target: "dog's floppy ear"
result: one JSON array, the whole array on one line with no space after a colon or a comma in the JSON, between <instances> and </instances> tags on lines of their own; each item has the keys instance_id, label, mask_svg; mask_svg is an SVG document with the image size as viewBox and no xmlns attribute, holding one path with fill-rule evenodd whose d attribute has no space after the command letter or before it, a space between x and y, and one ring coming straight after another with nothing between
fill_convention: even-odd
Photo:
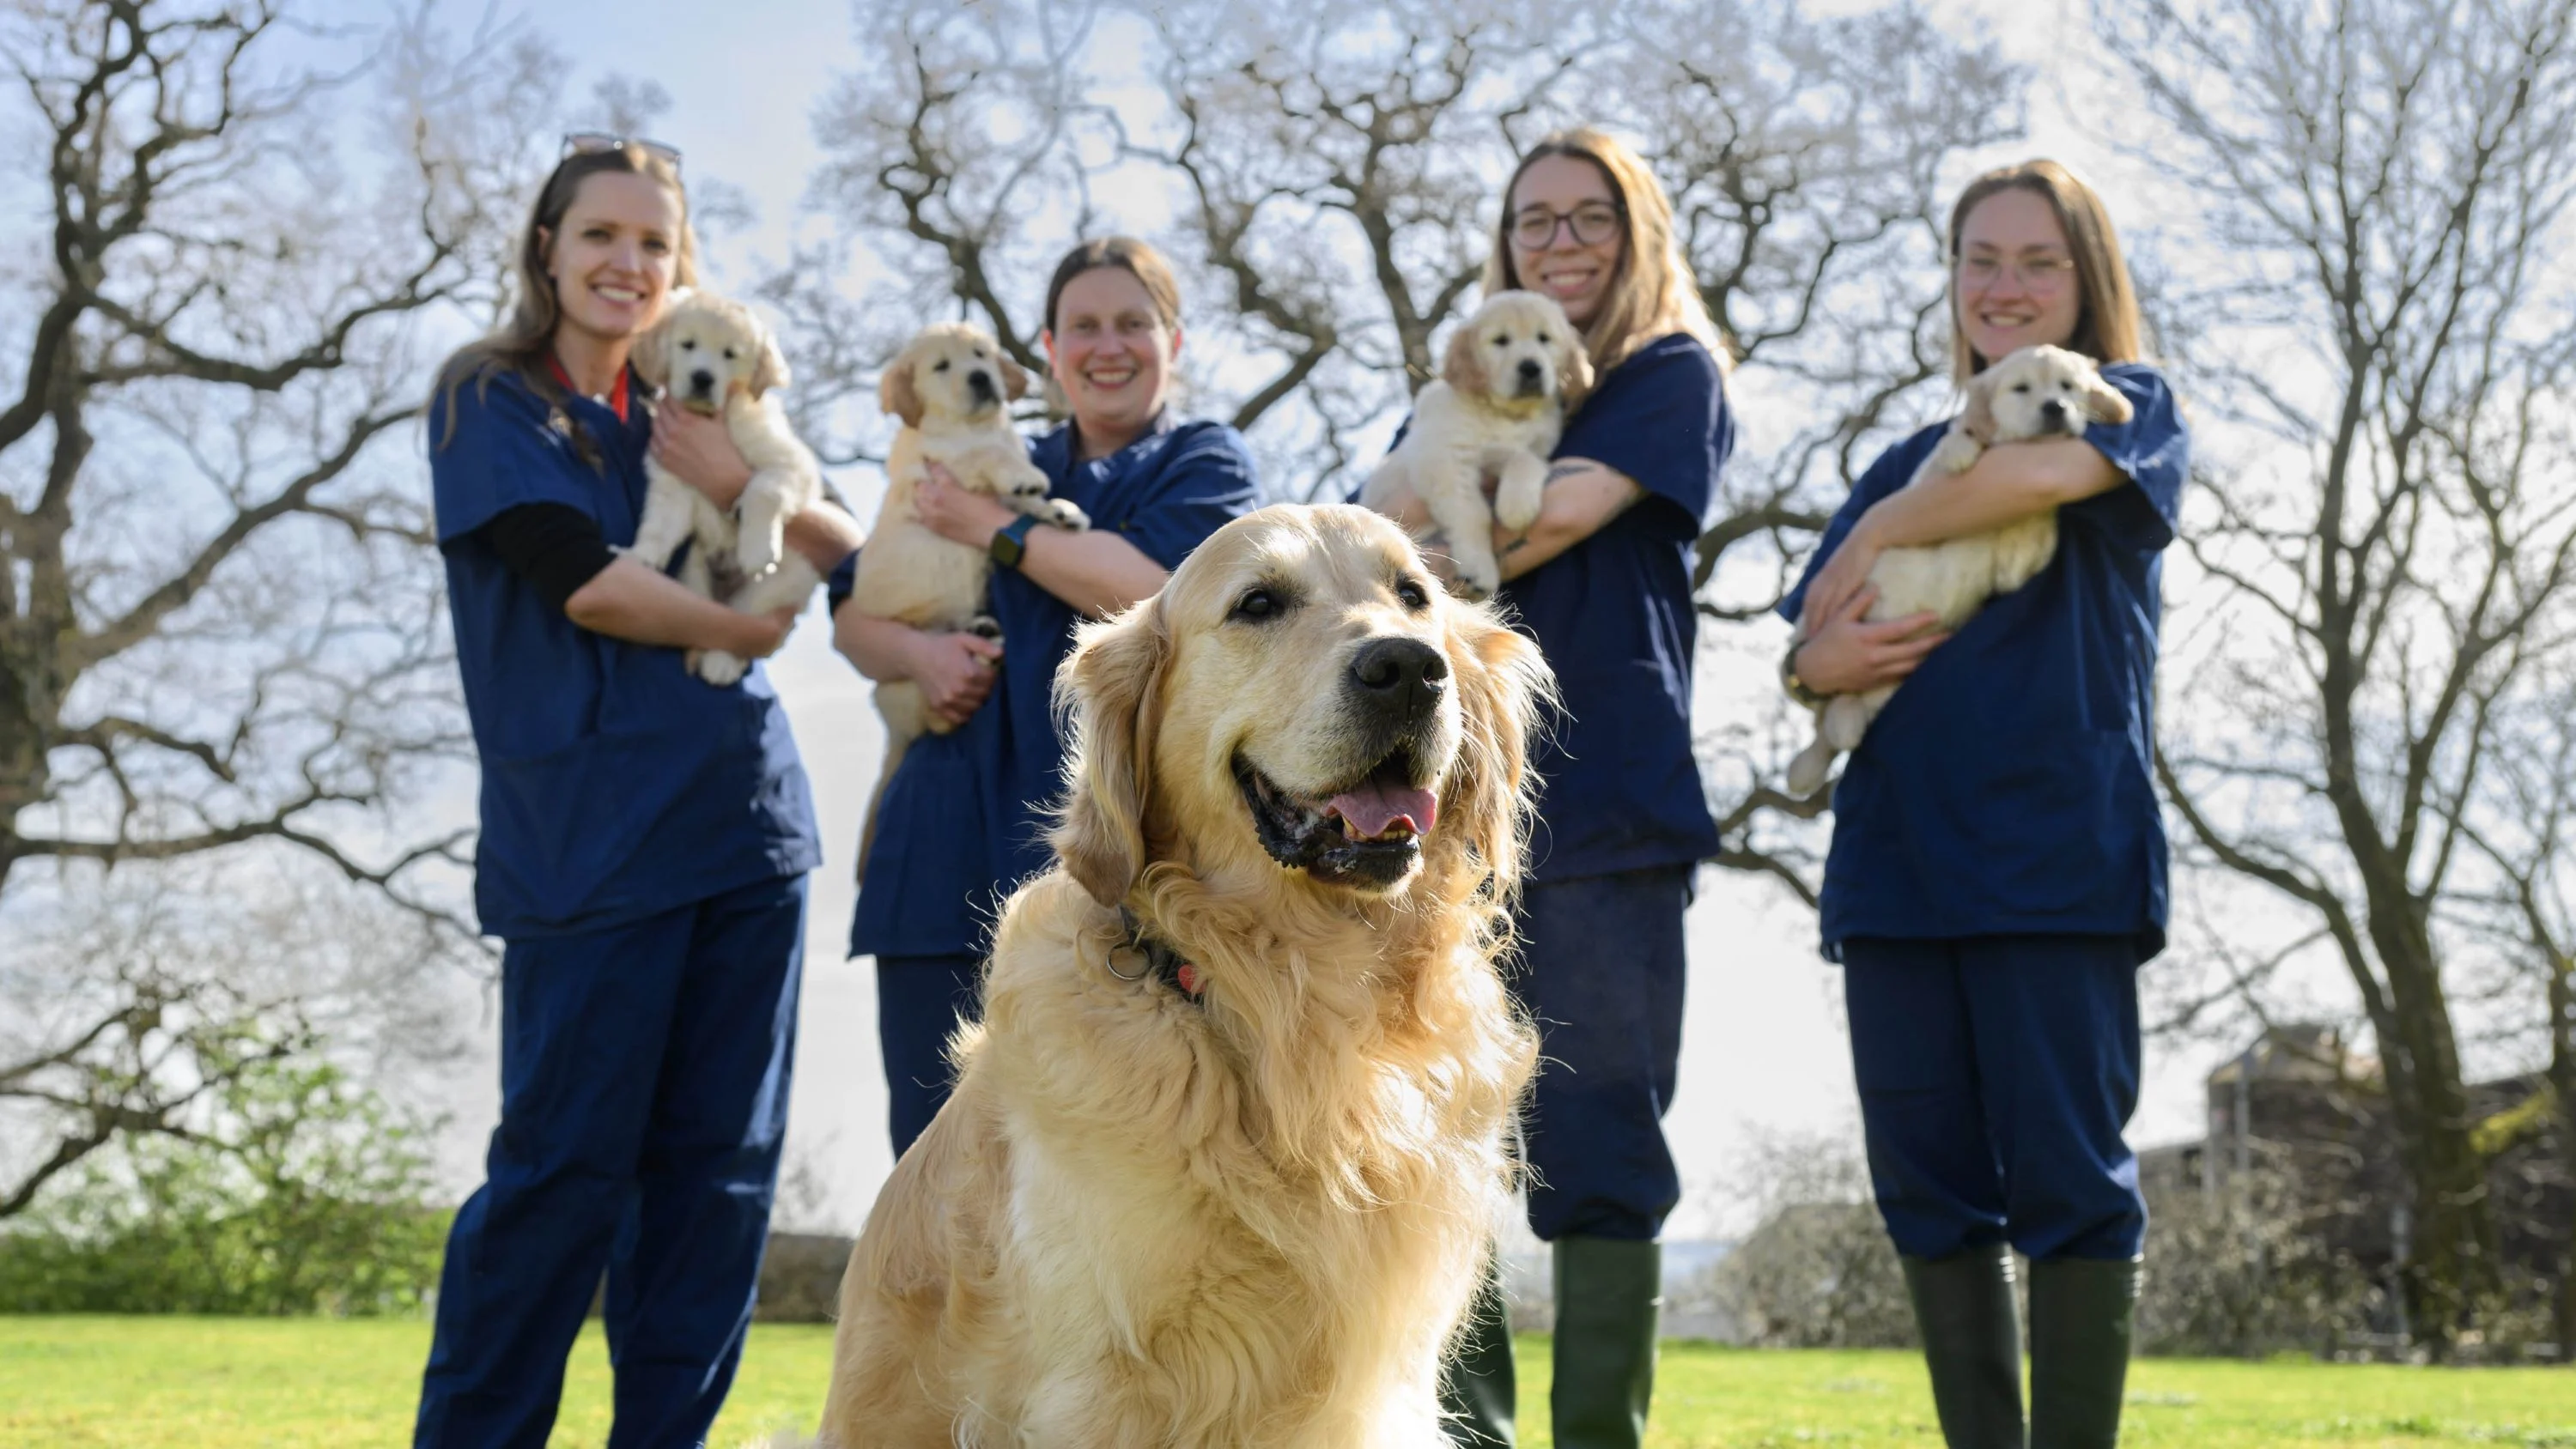
<instances>
[{"instance_id":1,"label":"dog's floppy ear","mask_svg":"<svg viewBox=\"0 0 2576 1449\"><path fill-rule=\"evenodd\" d=\"M2086 414L2095 421L2112 424L2126 424L2133 419L2134 409L2124 394L2095 372L2088 373L2083 395Z\"/></svg>"},{"instance_id":2,"label":"dog's floppy ear","mask_svg":"<svg viewBox=\"0 0 2576 1449\"><path fill-rule=\"evenodd\" d=\"M897 416L906 427L918 427L925 411L915 380L916 350L908 345L884 370L880 383L880 402L883 411Z\"/></svg>"},{"instance_id":3,"label":"dog's floppy ear","mask_svg":"<svg viewBox=\"0 0 2576 1449\"><path fill-rule=\"evenodd\" d=\"M1153 749L1161 708L1161 683L1169 648L1159 594L1108 621L1084 626L1055 683L1056 707L1075 721L1075 745L1066 768L1066 796L1049 839L1069 874L1100 904L1121 905L1146 868L1145 826Z\"/></svg>"},{"instance_id":4,"label":"dog's floppy ear","mask_svg":"<svg viewBox=\"0 0 2576 1449\"><path fill-rule=\"evenodd\" d=\"M1025 398L1029 393L1030 381L1028 372L1007 354L997 350L996 358L1003 381L1005 395L1008 400L1016 401Z\"/></svg>"},{"instance_id":5,"label":"dog's floppy ear","mask_svg":"<svg viewBox=\"0 0 2576 1449\"><path fill-rule=\"evenodd\" d=\"M763 397L769 390L786 386L791 380L791 372L775 333L764 326L759 328L758 360L747 385L753 398Z\"/></svg>"},{"instance_id":6,"label":"dog's floppy ear","mask_svg":"<svg viewBox=\"0 0 2576 1449\"><path fill-rule=\"evenodd\" d=\"M1456 829L1507 893L1522 869L1522 843L1534 803L1535 782L1526 769L1528 742L1558 698L1553 678L1536 644L1500 622L1490 607L1451 600L1448 652L1462 710L1463 732L1459 751L1441 807L1441 829Z\"/></svg>"},{"instance_id":7,"label":"dog's floppy ear","mask_svg":"<svg viewBox=\"0 0 2576 1449\"><path fill-rule=\"evenodd\" d=\"M1491 389L1490 377L1478 345L1480 330L1471 318L1460 323L1451 336L1444 355L1441 376L1453 388L1466 395L1477 398L1487 398Z\"/></svg>"},{"instance_id":8,"label":"dog's floppy ear","mask_svg":"<svg viewBox=\"0 0 2576 1449\"><path fill-rule=\"evenodd\" d=\"M670 368L669 337L679 310L692 294L689 288L672 289L667 296L660 318L637 341L629 353L629 363L643 382L657 390L667 386Z\"/></svg>"},{"instance_id":9,"label":"dog's floppy ear","mask_svg":"<svg viewBox=\"0 0 2576 1449\"><path fill-rule=\"evenodd\" d=\"M1997 429L1993 399L1998 371L1996 366L1990 365L1986 370L1970 380L1966 388L1966 408L1961 420L1961 427L1981 445L1993 445Z\"/></svg>"}]
</instances>

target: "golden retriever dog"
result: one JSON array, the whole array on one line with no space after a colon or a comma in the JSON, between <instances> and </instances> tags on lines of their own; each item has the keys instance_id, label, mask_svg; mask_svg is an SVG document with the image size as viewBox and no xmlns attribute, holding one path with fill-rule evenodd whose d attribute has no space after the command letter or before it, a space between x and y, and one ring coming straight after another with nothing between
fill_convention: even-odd
<instances>
[{"instance_id":1,"label":"golden retriever dog","mask_svg":"<svg viewBox=\"0 0 2576 1449\"><path fill-rule=\"evenodd\" d=\"M1516 531L1527 529L1541 511L1547 468L1567 415L1593 386L1593 372L1580 336L1554 300L1530 291L1495 293L1451 334L1441 376L1421 391L1407 435L1374 472L1363 491L1363 503L1380 509L1399 488L1411 488L1445 536L1461 593L1472 600L1490 597L1500 585L1499 567L1491 545L1494 524ZM1481 482L1488 475L1499 479L1489 510Z\"/></svg>"},{"instance_id":2,"label":"golden retriever dog","mask_svg":"<svg viewBox=\"0 0 2576 1449\"><path fill-rule=\"evenodd\" d=\"M774 335L748 306L702 292L676 292L660 321L639 340L630 357L640 378L692 412L724 421L729 437L755 472L729 514L648 456L646 500L630 555L656 569L664 569L684 541L692 545L679 577L690 589L746 613L764 613L806 600L821 580L812 564L783 545L786 522L822 497L822 476L818 460L790 429L776 391L791 379ZM686 662L691 671L711 684L732 685L748 670L749 661L721 651L692 651Z\"/></svg>"},{"instance_id":3,"label":"golden retriever dog","mask_svg":"<svg viewBox=\"0 0 2576 1449\"><path fill-rule=\"evenodd\" d=\"M823 1442L841 1449L1000 1446L1082 1449L1432 1449L1443 1442L1435 1393L1442 1349L1467 1307L1513 1184L1504 1135L1534 1063L1535 1037L1498 978L1529 803L1524 741L1553 685L1536 649L1484 608L1449 598L1399 528L1356 506L1274 506L1228 524L1189 557L1158 596L1083 632L1057 683L1078 733L1050 871L1022 885L1005 906L987 973L983 1022L953 1040L957 1091L885 1184L845 1274Z\"/></svg>"},{"instance_id":4,"label":"golden retriever dog","mask_svg":"<svg viewBox=\"0 0 2576 1449\"><path fill-rule=\"evenodd\" d=\"M1049 478L1028 458L1026 445L1011 423L1006 404L1027 395L1029 377L982 329L962 322L931 325L911 339L881 374L880 406L902 422L887 460L888 490L856 570L851 606L868 616L892 619L925 631L999 634L984 610L991 563L986 552L942 537L921 523L915 498L931 464L939 464L965 489L988 494L1017 511L1072 532L1089 527L1078 505L1048 496ZM864 873L883 791L911 743L923 733L947 730L930 712L919 686L906 680L878 684L873 697L887 729L887 750L864 819L859 867Z\"/></svg>"},{"instance_id":5,"label":"golden retriever dog","mask_svg":"<svg viewBox=\"0 0 2576 1449\"><path fill-rule=\"evenodd\" d=\"M1907 485L1914 486L1935 475L1963 473L1991 446L2049 438L2082 438L2088 422L2125 423L2133 416L2128 400L2101 378L2091 359L2060 347L2038 346L2018 349L1976 376L1966 388L1966 406ZM2049 509L1991 531L1926 546L1885 549L1874 563L1868 578L1878 591L1866 617L1876 622L1930 610L1943 631L1955 631L1992 596L2017 589L2037 575L2054 556L2058 538L2056 510ZM1856 747L1896 689L1892 686L1831 697L1815 710L1815 740L1791 762L1786 783L1793 794L1807 797L1823 786L1836 757Z\"/></svg>"}]
</instances>

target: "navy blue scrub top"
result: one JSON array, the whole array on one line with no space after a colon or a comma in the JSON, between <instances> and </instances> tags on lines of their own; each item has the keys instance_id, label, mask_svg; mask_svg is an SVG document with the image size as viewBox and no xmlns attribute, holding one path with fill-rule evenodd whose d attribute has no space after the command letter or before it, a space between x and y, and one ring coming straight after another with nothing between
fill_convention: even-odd
<instances>
[{"instance_id":1,"label":"navy blue scrub top","mask_svg":"<svg viewBox=\"0 0 2576 1449\"><path fill-rule=\"evenodd\" d=\"M1716 509L1718 477L1734 443L1734 427L1716 359L1698 339L1679 333L1657 339L1608 372L1565 429L1555 456L1594 460L1637 482L1646 496L1567 551L1503 585L1498 597L1539 645L1562 691L1567 714L1539 739L1530 761L1542 784L1529 879L1539 884L1699 861L1716 853L1720 843L1692 748L1691 704L1697 617L1690 585L1694 543Z\"/></svg>"},{"instance_id":2,"label":"navy blue scrub top","mask_svg":"<svg viewBox=\"0 0 2576 1449\"><path fill-rule=\"evenodd\" d=\"M807 779L785 714L759 665L733 686L716 688L686 673L681 650L628 642L580 628L506 567L475 530L508 508L535 503L565 504L594 517L610 545L632 544L644 499L649 413L639 405L624 422L607 405L576 395L564 405L596 442L605 466L597 472L578 458L567 430L550 424L548 405L508 371L456 390L452 440L444 388L428 416L434 503L467 706L482 769L475 897L483 931L510 940L606 929L762 881L809 871L821 859Z\"/></svg>"},{"instance_id":3,"label":"navy blue scrub top","mask_svg":"<svg viewBox=\"0 0 2576 1449\"><path fill-rule=\"evenodd\" d=\"M2130 424L2090 426L2085 436L2130 482L2060 508L2059 548L2048 568L2020 589L1993 599L1905 681L1847 762L1833 798L1836 819L1821 896L1824 954L1839 961L1841 942L1854 937L1942 939L2015 934L2083 933L2134 936L2141 963L2161 951L2168 917L2168 848L2152 783L2153 677L2159 644L2161 552L2176 536L2189 436L2167 382L2150 366L2118 363L2102 372L2134 405ZM1932 425L1887 450L1858 481L1778 613L1795 623L1809 582L1869 506L1907 484L1947 426Z\"/></svg>"},{"instance_id":4,"label":"navy blue scrub top","mask_svg":"<svg viewBox=\"0 0 2576 1449\"><path fill-rule=\"evenodd\" d=\"M1054 675L1069 651L1078 617L1073 609L1014 569L993 570L989 611L1002 628L1004 652L992 692L959 729L916 739L887 787L851 930L851 955L904 956L982 954L1001 901L1016 884L1053 863L1045 838L1049 810L1061 791L1066 746L1050 703ZM1030 458L1048 475L1051 493L1082 506L1096 528L1113 530L1169 571L1218 528L1258 505L1253 461L1238 431L1206 420L1173 426L1166 419L1156 430L1109 457L1077 463L1070 423L1032 442Z\"/></svg>"}]
</instances>

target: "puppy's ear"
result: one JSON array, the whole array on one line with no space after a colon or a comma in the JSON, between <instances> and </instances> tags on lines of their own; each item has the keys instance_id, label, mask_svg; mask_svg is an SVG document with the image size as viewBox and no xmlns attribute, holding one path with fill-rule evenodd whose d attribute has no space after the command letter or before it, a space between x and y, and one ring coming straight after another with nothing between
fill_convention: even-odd
<instances>
[{"instance_id":1,"label":"puppy's ear","mask_svg":"<svg viewBox=\"0 0 2576 1449\"><path fill-rule=\"evenodd\" d=\"M2086 414L2095 421L2111 424L2125 424L2133 420L2134 410L2126 396L2097 373L2089 373L2083 395Z\"/></svg>"},{"instance_id":2,"label":"puppy's ear","mask_svg":"<svg viewBox=\"0 0 2576 1449\"><path fill-rule=\"evenodd\" d=\"M885 368L880 381L880 401L883 412L897 416L906 427L919 427L925 409L915 381L916 351L907 347Z\"/></svg>"},{"instance_id":3,"label":"puppy's ear","mask_svg":"<svg viewBox=\"0 0 2576 1449\"><path fill-rule=\"evenodd\" d=\"M1526 637L1501 623L1488 606L1451 601L1447 648L1463 715L1463 737L1442 804L1440 829L1455 829L1506 893L1517 880L1523 864L1523 840L1533 809L1536 780L1526 770L1528 742L1558 698L1553 678L1538 648Z\"/></svg>"},{"instance_id":4,"label":"puppy's ear","mask_svg":"<svg viewBox=\"0 0 2576 1449\"><path fill-rule=\"evenodd\" d=\"M1559 382L1563 411L1569 417L1578 410L1595 385L1596 375L1588 354L1588 349L1580 332L1570 328L1559 335Z\"/></svg>"},{"instance_id":5,"label":"puppy's ear","mask_svg":"<svg viewBox=\"0 0 2576 1449\"><path fill-rule=\"evenodd\" d=\"M1146 868L1145 820L1150 801L1151 762L1161 709L1161 683L1169 648L1158 595L1105 622L1085 626L1055 682L1056 707L1075 721L1075 745L1066 768L1066 796L1049 839L1069 874L1100 904L1121 904Z\"/></svg>"},{"instance_id":6,"label":"puppy's ear","mask_svg":"<svg viewBox=\"0 0 2576 1449\"><path fill-rule=\"evenodd\" d=\"M662 318L639 338L630 351L629 361L639 378L650 387L658 390L667 386L670 368L669 357L669 342L676 306L665 306Z\"/></svg>"},{"instance_id":7,"label":"puppy's ear","mask_svg":"<svg viewBox=\"0 0 2576 1449\"><path fill-rule=\"evenodd\" d=\"M1998 369L1990 365L1986 371L1971 379L1966 388L1966 408L1960 426L1982 446L1991 446L1995 441L1997 426L1993 401Z\"/></svg>"},{"instance_id":8,"label":"puppy's ear","mask_svg":"<svg viewBox=\"0 0 2576 1449\"><path fill-rule=\"evenodd\" d=\"M1453 332L1446 349L1441 374L1442 378L1462 394L1479 399L1489 396L1491 388L1490 377L1478 345L1480 332L1471 320L1460 323Z\"/></svg>"},{"instance_id":9,"label":"puppy's ear","mask_svg":"<svg viewBox=\"0 0 2576 1449\"><path fill-rule=\"evenodd\" d=\"M996 356L1003 382L1006 399L1015 401L1025 398L1029 393L1030 381L1028 372L1009 356L997 350Z\"/></svg>"},{"instance_id":10,"label":"puppy's ear","mask_svg":"<svg viewBox=\"0 0 2576 1449\"><path fill-rule=\"evenodd\" d=\"M772 389L786 386L791 381L791 373L776 336L770 329L763 327L759 330L758 360L747 385L751 395L757 399Z\"/></svg>"}]
</instances>

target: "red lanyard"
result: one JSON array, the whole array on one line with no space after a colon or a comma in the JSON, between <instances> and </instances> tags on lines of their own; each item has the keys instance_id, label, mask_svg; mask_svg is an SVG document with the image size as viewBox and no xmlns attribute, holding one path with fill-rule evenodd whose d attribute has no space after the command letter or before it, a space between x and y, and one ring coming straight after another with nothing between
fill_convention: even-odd
<instances>
[{"instance_id":1,"label":"red lanyard","mask_svg":"<svg viewBox=\"0 0 2576 1449\"><path fill-rule=\"evenodd\" d=\"M620 366L607 402L621 423L628 421L629 389L627 368ZM570 392L579 392L559 358L549 351L547 359L553 377Z\"/></svg>"}]
</instances>

